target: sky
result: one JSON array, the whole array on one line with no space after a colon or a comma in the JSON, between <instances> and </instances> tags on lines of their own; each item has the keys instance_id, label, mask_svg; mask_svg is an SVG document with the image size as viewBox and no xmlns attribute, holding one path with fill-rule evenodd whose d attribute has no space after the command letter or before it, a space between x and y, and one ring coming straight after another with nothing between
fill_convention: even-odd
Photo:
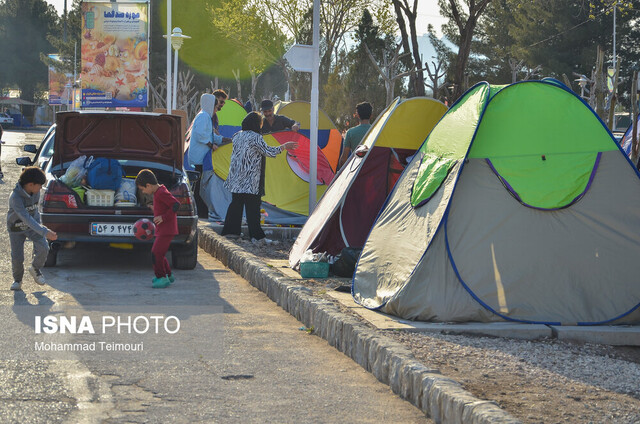
<instances>
[{"instance_id":1,"label":"sky","mask_svg":"<svg viewBox=\"0 0 640 424\"><path fill-rule=\"evenodd\" d=\"M433 25L437 35L441 37L441 26L447 21L439 13L439 8L437 4L437 0L419 0L418 7L418 15L416 21L416 25L418 36L427 33L427 27L430 22Z\"/></svg>"},{"instance_id":2,"label":"sky","mask_svg":"<svg viewBox=\"0 0 640 424\"><path fill-rule=\"evenodd\" d=\"M440 26L444 23L444 19L439 14L439 9L437 5L437 0L418 0L418 15L416 24L418 36L427 32L427 27L430 22L434 26L437 34L440 34ZM47 3L52 4L56 9L60 15L63 13L64 4L64 0L47 0ZM67 0L67 7L70 8L73 2L72 0Z\"/></svg>"}]
</instances>

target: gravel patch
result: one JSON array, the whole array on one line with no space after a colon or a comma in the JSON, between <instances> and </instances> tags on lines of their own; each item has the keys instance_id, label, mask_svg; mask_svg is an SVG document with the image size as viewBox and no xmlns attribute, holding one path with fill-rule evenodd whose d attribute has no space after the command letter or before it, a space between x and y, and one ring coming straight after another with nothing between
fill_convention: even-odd
<instances>
[{"instance_id":1,"label":"gravel patch","mask_svg":"<svg viewBox=\"0 0 640 424\"><path fill-rule=\"evenodd\" d=\"M640 348L571 343L552 339L532 341L464 335L421 333L401 331L382 331L387 335L410 349L418 360L427 366L439 369L441 373L461 383L465 389L478 398L492 401L524 423L640 423ZM287 259L293 241L286 240L267 245L257 244L242 239L233 241L243 248L264 260ZM345 283L346 279L329 278L318 280L298 280L317 295L334 302L325 292ZM353 313L347 308L340 308L346 313ZM353 315L365 322L358 314Z\"/></svg>"}]
</instances>

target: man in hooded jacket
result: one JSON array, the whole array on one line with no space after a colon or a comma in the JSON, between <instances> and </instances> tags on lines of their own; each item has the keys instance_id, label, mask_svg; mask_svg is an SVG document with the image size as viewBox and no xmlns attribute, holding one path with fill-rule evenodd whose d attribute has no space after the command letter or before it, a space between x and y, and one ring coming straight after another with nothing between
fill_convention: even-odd
<instances>
[{"instance_id":1,"label":"man in hooded jacket","mask_svg":"<svg viewBox=\"0 0 640 424\"><path fill-rule=\"evenodd\" d=\"M192 125L188 156L189 162L202 177L203 173L203 162L207 152L214 151L223 143L223 136L213 133L212 121L218 101L214 95L205 93L201 97L201 110L195 117ZM194 189L194 195L198 212L198 216L202 218L208 218L208 209L201 193L201 179L196 182Z\"/></svg>"}]
</instances>

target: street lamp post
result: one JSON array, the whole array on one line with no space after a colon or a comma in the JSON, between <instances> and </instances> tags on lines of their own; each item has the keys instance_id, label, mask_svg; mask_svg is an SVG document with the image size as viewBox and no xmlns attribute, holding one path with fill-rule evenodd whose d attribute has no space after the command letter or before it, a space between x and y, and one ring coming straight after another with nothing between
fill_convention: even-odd
<instances>
[{"instance_id":1,"label":"street lamp post","mask_svg":"<svg viewBox=\"0 0 640 424\"><path fill-rule=\"evenodd\" d=\"M175 27L171 35L169 36L163 35L164 38L171 38L167 41L174 49L174 61L173 84L173 89L171 86L170 60L171 56L168 53L167 68L168 69L167 76L167 113L171 113L172 109L176 109L177 99L177 79L178 57L178 51L181 47L184 40L192 37L184 35L183 36L181 28ZM173 96L173 102L171 105L171 99Z\"/></svg>"},{"instance_id":2,"label":"street lamp post","mask_svg":"<svg viewBox=\"0 0 640 424\"><path fill-rule=\"evenodd\" d=\"M581 97L584 98L585 89L587 84L588 80L585 75L580 75L580 78L579 78L573 81L579 82L578 83L581 88Z\"/></svg>"},{"instance_id":3,"label":"street lamp post","mask_svg":"<svg viewBox=\"0 0 640 424\"><path fill-rule=\"evenodd\" d=\"M166 105L167 113L171 113L171 48L171 41L169 35L164 35L165 38L167 38L166 55L167 64L166 65L166 87L167 91L166 96ZM167 34L171 29L171 13L172 5L171 0L167 0Z\"/></svg>"},{"instance_id":4,"label":"street lamp post","mask_svg":"<svg viewBox=\"0 0 640 424\"><path fill-rule=\"evenodd\" d=\"M181 47L184 40L192 37L183 35L181 28L175 27L173 30L171 37L171 43L174 49L174 53L173 88L173 109L177 109L177 91L178 69L178 52Z\"/></svg>"},{"instance_id":5,"label":"street lamp post","mask_svg":"<svg viewBox=\"0 0 640 424\"><path fill-rule=\"evenodd\" d=\"M312 85L311 89L310 120L310 147L309 170L309 215L311 215L316 204L317 196L317 156L319 112L318 103L319 91L318 86L319 82L319 34L320 12L320 0L313 0L313 35L312 33L313 46L295 44L285 53L284 57L296 71L311 73L311 81Z\"/></svg>"}]
</instances>

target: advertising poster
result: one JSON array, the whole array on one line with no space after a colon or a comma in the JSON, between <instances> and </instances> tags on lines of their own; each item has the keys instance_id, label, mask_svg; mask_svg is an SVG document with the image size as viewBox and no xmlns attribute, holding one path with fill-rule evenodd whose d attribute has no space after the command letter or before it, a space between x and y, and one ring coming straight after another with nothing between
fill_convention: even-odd
<instances>
[{"instance_id":1,"label":"advertising poster","mask_svg":"<svg viewBox=\"0 0 640 424\"><path fill-rule=\"evenodd\" d=\"M53 66L49 66L49 105L56 105L69 104L72 96L69 89L72 85L72 74L70 73L58 72ZM57 54L49 54L48 57L53 60L60 62L60 56Z\"/></svg>"},{"instance_id":2,"label":"advertising poster","mask_svg":"<svg viewBox=\"0 0 640 424\"><path fill-rule=\"evenodd\" d=\"M148 66L148 3L104 3L82 2L82 70L81 74L82 86L82 107L146 107L148 96L147 86Z\"/></svg>"}]
</instances>

